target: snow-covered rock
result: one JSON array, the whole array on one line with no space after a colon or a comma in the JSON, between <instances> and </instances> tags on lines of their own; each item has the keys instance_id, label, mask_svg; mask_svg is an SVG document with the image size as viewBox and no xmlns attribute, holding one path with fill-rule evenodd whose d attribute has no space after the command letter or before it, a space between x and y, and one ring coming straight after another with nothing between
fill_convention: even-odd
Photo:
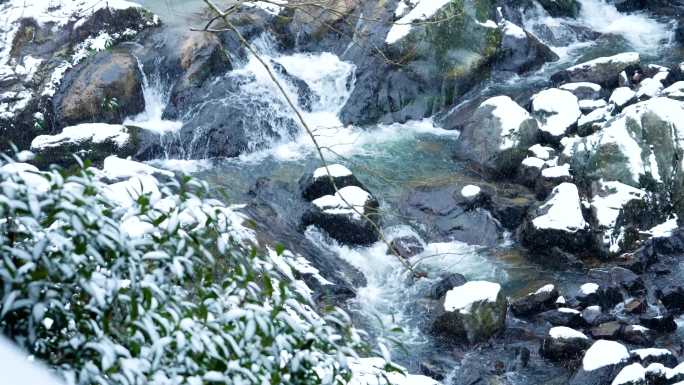
<instances>
[{"instance_id":1,"label":"snow-covered rock","mask_svg":"<svg viewBox=\"0 0 684 385\"><path fill-rule=\"evenodd\" d=\"M541 352L542 356L551 360L558 361L570 360L575 359L581 356L591 343L588 337L584 334L574 329L563 326L550 328L548 335L544 339L542 343Z\"/></svg>"},{"instance_id":2,"label":"snow-covered rock","mask_svg":"<svg viewBox=\"0 0 684 385\"><path fill-rule=\"evenodd\" d=\"M602 99L594 100L580 99L579 102L579 106L581 111L585 114L587 114L597 109L607 107L607 103L606 101Z\"/></svg>"},{"instance_id":3,"label":"snow-covered rock","mask_svg":"<svg viewBox=\"0 0 684 385\"><path fill-rule=\"evenodd\" d=\"M610 384L630 359L630 354L626 347L618 342L605 340L598 340L587 350L582 360L582 365L571 379L569 383L573 385L591 385Z\"/></svg>"},{"instance_id":4,"label":"snow-covered rock","mask_svg":"<svg viewBox=\"0 0 684 385\"><path fill-rule=\"evenodd\" d=\"M676 357L670 350L661 348L643 348L641 349L636 349L631 351L632 356L636 358L644 367L647 367L653 363L658 363L664 365L668 367L672 367L676 366L678 362Z\"/></svg>"},{"instance_id":5,"label":"snow-covered rock","mask_svg":"<svg viewBox=\"0 0 684 385\"><path fill-rule=\"evenodd\" d=\"M684 101L684 81L680 81L675 83L664 89L661 93L661 95L668 98L677 100Z\"/></svg>"},{"instance_id":6,"label":"snow-covered rock","mask_svg":"<svg viewBox=\"0 0 684 385\"><path fill-rule=\"evenodd\" d=\"M601 107L592 111L587 114L582 116L578 121L577 126L577 132L579 136L586 136L590 135L603 128L606 121L609 120L612 114L612 107Z\"/></svg>"},{"instance_id":7,"label":"snow-covered rock","mask_svg":"<svg viewBox=\"0 0 684 385\"><path fill-rule=\"evenodd\" d=\"M349 367L352 373L352 378L348 385L381 385L385 384L398 385L442 385L437 381L427 376L411 374L405 374L397 372L389 372L385 370L387 363L384 359L377 357L359 358L349 360Z\"/></svg>"},{"instance_id":8,"label":"snow-covered rock","mask_svg":"<svg viewBox=\"0 0 684 385\"><path fill-rule=\"evenodd\" d=\"M496 66L496 70L508 71L521 74L533 70L540 68L544 63L556 61L560 58L548 46L543 43L535 36L529 33L519 26L510 21L505 19L500 15L499 29L502 31L502 39L497 57Z\"/></svg>"},{"instance_id":9,"label":"snow-covered rock","mask_svg":"<svg viewBox=\"0 0 684 385\"><path fill-rule=\"evenodd\" d=\"M82 158L98 163L102 162L106 157L113 154L123 158L134 155L136 151L136 141L137 129L120 125L113 125L101 123L86 123L73 126L65 127L60 134L52 135L41 135L32 140L31 150L36 153L35 163L43 165L55 164L66 165L74 164L72 154L78 155Z\"/></svg>"},{"instance_id":10,"label":"snow-covered rock","mask_svg":"<svg viewBox=\"0 0 684 385\"><path fill-rule=\"evenodd\" d=\"M617 111L622 111L626 107L636 102L637 100L637 93L628 87L619 87L614 90L611 95L609 99L609 103L614 106Z\"/></svg>"},{"instance_id":11,"label":"snow-covered rock","mask_svg":"<svg viewBox=\"0 0 684 385\"><path fill-rule=\"evenodd\" d=\"M567 83L560 86L559 88L568 91L572 92L579 100L597 100L600 96L603 88L599 85L595 83L585 82L578 82L576 83Z\"/></svg>"},{"instance_id":12,"label":"snow-covered rock","mask_svg":"<svg viewBox=\"0 0 684 385\"><path fill-rule=\"evenodd\" d=\"M363 185L352 173L347 167L339 164L331 164L326 167L321 167L314 170L313 174L307 173L300 179L299 184L302 196L308 201L312 201L318 198L328 195L334 195L336 191L335 188L340 189L350 186L356 186L365 189ZM334 181L334 185L330 180L330 176Z\"/></svg>"},{"instance_id":13,"label":"snow-covered rock","mask_svg":"<svg viewBox=\"0 0 684 385\"><path fill-rule=\"evenodd\" d=\"M502 173L518 164L524 157L525 149L537 142L539 132L537 123L528 112L507 96L498 96L486 100L480 105L462 129L456 147L456 155L460 158L474 161L492 170Z\"/></svg>"},{"instance_id":14,"label":"snow-covered rock","mask_svg":"<svg viewBox=\"0 0 684 385\"><path fill-rule=\"evenodd\" d=\"M659 81L652 78L647 78L640 83L638 88L636 92L636 96L638 100L644 100L652 98L657 96L663 89L663 84Z\"/></svg>"},{"instance_id":15,"label":"snow-covered rock","mask_svg":"<svg viewBox=\"0 0 684 385\"><path fill-rule=\"evenodd\" d=\"M646 370L641 364L637 363L632 364L628 365L622 369L611 383L611 385L646 385Z\"/></svg>"},{"instance_id":16,"label":"snow-covered rock","mask_svg":"<svg viewBox=\"0 0 684 385\"><path fill-rule=\"evenodd\" d=\"M442 8L449 4L450 0L439 0L435 1L425 0L411 0L413 7L409 12L404 15L392 25L385 40L386 44L393 44L406 37L410 33L414 23L426 20L432 17ZM400 1L397 10L394 14L403 14L406 8L406 4Z\"/></svg>"},{"instance_id":17,"label":"snow-covered rock","mask_svg":"<svg viewBox=\"0 0 684 385\"><path fill-rule=\"evenodd\" d=\"M342 188L333 195L326 195L312 201L312 207L302 218L302 226L315 225L324 230L333 238L344 244L357 245L367 245L376 242L379 236L376 227L367 219L372 219L374 223L378 221L377 209L380 203L369 193L356 185Z\"/></svg>"},{"instance_id":18,"label":"snow-covered rock","mask_svg":"<svg viewBox=\"0 0 684 385\"><path fill-rule=\"evenodd\" d=\"M552 80L557 83L566 82L590 82L606 86L616 86L618 82L618 77L620 73L628 67L640 64L640 55L635 52L628 52L608 57L602 57L573 66L552 76Z\"/></svg>"},{"instance_id":19,"label":"snow-covered rock","mask_svg":"<svg viewBox=\"0 0 684 385\"><path fill-rule=\"evenodd\" d=\"M555 307L557 298L559 297L559 292L553 284L548 284L522 298L516 300L511 303L511 310L514 315L519 316L529 316Z\"/></svg>"},{"instance_id":20,"label":"snow-covered rock","mask_svg":"<svg viewBox=\"0 0 684 385\"><path fill-rule=\"evenodd\" d=\"M557 247L567 251L587 251L591 245L589 231L589 225L584 218L578 190L573 183L563 183L554 188L546 202L531 212L528 221L523 225L522 233L523 243L530 248L544 250L550 247Z\"/></svg>"},{"instance_id":21,"label":"snow-covered rock","mask_svg":"<svg viewBox=\"0 0 684 385\"><path fill-rule=\"evenodd\" d=\"M532 98L532 114L540 123L539 130L540 128L544 140L554 143L556 143L572 129L576 124L581 115L577 97L570 92L556 88L553 88L536 93Z\"/></svg>"},{"instance_id":22,"label":"snow-covered rock","mask_svg":"<svg viewBox=\"0 0 684 385\"><path fill-rule=\"evenodd\" d=\"M629 106L619 115L605 125L603 129L587 137L571 142L565 142L564 155L572 157L577 166L573 170L582 172L584 177L616 181L637 187L642 176L648 176L657 181L661 181L673 172L673 164L679 169L682 163L677 154L682 150L681 136L684 131L684 123L681 119L684 113L684 103L663 97L658 97ZM681 180L675 182L681 185Z\"/></svg>"},{"instance_id":23,"label":"snow-covered rock","mask_svg":"<svg viewBox=\"0 0 684 385\"><path fill-rule=\"evenodd\" d=\"M619 216L628 203L637 200L641 200L647 195L645 191L629 186L619 182L605 182L602 180L598 182L598 189L591 201L592 212L596 220L598 227L603 233L602 241L605 247L612 253L619 253L622 249L622 243L624 239L625 226L617 226Z\"/></svg>"},{"instance_id":24,"label":"snow-covered rock","mask_svg":"<svg viewBox=\"0 0 684 385\"><path fill-rule=\"evenodd\" d=\"M459 342L467 342L474 343L486 340L504 329L507 309L507 301L499 284L485 281L472 281L449 290L441 301L432 329L437 333L447 335L454 338Z\"/></svg>"}]
</instances>

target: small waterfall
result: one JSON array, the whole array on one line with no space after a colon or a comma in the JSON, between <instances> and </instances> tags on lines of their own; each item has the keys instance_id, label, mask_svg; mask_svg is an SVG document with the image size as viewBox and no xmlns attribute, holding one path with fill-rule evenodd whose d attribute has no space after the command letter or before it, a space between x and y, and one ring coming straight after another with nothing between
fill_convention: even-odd
<instances>
[{"instance_id":1,"label":"small waterfall","mask_svg":"<svg viewBox=\"0 0 684 385\"><path fill-rule=\"evenodd\" d=\"M635 50L645 52L653 52L658 50L662 46L671 42L673 35L673 30L672 26L658 21L641 12L637 13L626 14L619 12L613 4L609 4L604 0L579 0L582 6L580 17L581 22L595 31L607 34L613 34L622 36Z\"/></svg>"},{"instance_id":2,"label":"small waterfall","mask_svg":"<svg viewBox=\"0 0 684 385\"><path fill-rule=\"evenodd\" d=\"M542 7L539 3L535 2L533 8L527 10L524 16L524 27L554 49L561 59L571 59L582 53L589 47L597 47L609 54L625 51L632 50L649 55L657 55L672 42L674 29L671 24L654 18L644 12L626 13L619 12L614 5L609 3L605 0L578 0L581 5L580 15L576 19L560 17L551 17ZM617 37L620 41L597 39L596 33Z\"/></svg>"},{"instance_id":3,"label":"small waterfall","mask_svg":"<svg viewBox=\"0 0 684 385\"><path fill-rule=\"evenodd\" d=\"M143 85L143 93L145 104L145 110L141 113L133 117L127 119L123 124L135 126L158 133L163 136L168 133L173 133L178 131L182 127L183 123L179 121L173 121L162 119L163 113L169 101L171 86L165 86L159 74L152 75L152 81L149 80L142 63L136 55L137 62L142 77Z\"/></svg>"}]
</instances>

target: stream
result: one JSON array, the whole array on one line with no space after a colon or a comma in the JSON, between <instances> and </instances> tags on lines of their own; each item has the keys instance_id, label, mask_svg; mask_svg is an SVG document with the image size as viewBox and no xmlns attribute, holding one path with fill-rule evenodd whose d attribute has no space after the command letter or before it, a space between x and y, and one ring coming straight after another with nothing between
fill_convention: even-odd
<instances>
[{"instance_id":1,"label":"stream","mask_svg":"<svg viewBox=\"0 0 684 385\"><path fill-rule=\"evenodd\" d=\"M329 154L329 161L345 164L379 199L384 213L397 213L402 198L410 189L423 184L437 185L457 181L481 182L478 176L453 158L453 143L459 132L441 129L430 119L405 123L362 128L343 125L337 116L354 87L354 66L329 53L282 55L277 52L268 36L262 36L252 43L263 56L285 67L289 73L305 81L316 97L310 112L301 111L323 146L335 151ZM452 272L461 273L469 279L484 279L501 283L507 296L519 296L548 282L558 282L562 292L564 287L576 287L583 279L581 271L556 271L528 262L523 251L507 236L500 245L492 247L471 246L460 242L428 243L418 268L430 277L413 283L395 257L388 255L386 246L381 242L366 248L351 248L332 243L315 228L309 228L305 235L316 247L336 255L358 269L366 278L367 286L358 288L358 295L349 305L355 320L374 335L383 335L393 323L403 327L405 350L398 349L394 352L396 360L416 372L422 362L440 359L444 352L439 343L424 332L423 317L416 304L437 276ZM549 17L541 8L525 15L524 26L552 48L560 57L559 61L547 64L537 72L505 79L491 79L464 96L463 100L506 94L523 105L530 95L548 83L551 74L578 62L628 51L639 51L643 61L667 65L681 61L684 55L669 47L672 28L669 20L656 20L644 14L621 14L612 6L600 0L582 0L582 12L576 20ZM247 201L250 190L260 177L295 185L301 176L319 166L313 146L303 130L293 134L283 127L281 138L238 158L197 160L163 159L151 162L157 166L191 173L205 180L214 188L223 190L235 202ZM153 69L146 68L146 112L130 119L136 124L147 128L164 131L177 129L183 123L164 121L161 117L168 91ZM260 64L253 57L233 71L253 74L253 81L243 86L242 92L269 98L279 98L277 90ZM200 9L201 0L139 0L142 4L172 23ZM516 384L548 384L562 369L550 368L532 368L508 380ZM383 230L389 236L411 234L416 232L402 217L391 215L384 215ZM577 30L588 29L607 34L596 40L585 40ZM281 101L263 114L288 114ZM282 79L287 85L287 91L297 100L295 86ZM464 358L477 359L477 352L466 352Z\"/></svg>"}]
</instances>

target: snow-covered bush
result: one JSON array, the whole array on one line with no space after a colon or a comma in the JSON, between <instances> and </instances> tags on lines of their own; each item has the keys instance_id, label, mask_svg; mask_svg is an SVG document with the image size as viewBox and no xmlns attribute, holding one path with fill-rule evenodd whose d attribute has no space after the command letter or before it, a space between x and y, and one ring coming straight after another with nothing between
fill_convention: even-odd
<instances>
[{"instance_id":1,"label":"snow-covered bush","mask_svg":"<svg viewBox=\"0 0 684 385\"><path fill-rule=\"evenodd\" d=\"M0 159L0 325L2 332L57 370L71 384L293 384L346 383L352 377L345 360L368 348L343 311L318 316L286 257L280 252L260 252L235 236L237 214L219 202L205 197L206 185L187 177L160 186L143 186L146 180L140 177L138 190L115 189L102 182L96 169L83 169L68 175L56 169L36 175L30 166Z\"/></svg>"}]
</instances>

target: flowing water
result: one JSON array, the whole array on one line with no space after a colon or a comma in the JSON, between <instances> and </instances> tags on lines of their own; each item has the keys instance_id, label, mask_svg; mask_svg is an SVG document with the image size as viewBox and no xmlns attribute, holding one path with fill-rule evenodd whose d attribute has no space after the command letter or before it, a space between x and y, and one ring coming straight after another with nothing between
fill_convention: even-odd
<instances>
[{"instance_id":1,"label":"flowing water","mask_svg":"<svg viewBox=\"0 0 684 385\"><path fill-rule=\"evenodd\" d=\"M322 145L335 152L328 151L329 161L345 163L381 201L384 212L395 213L401 196L414 187L426 183L434 184L461 181L479 182L476 176L468 173L461 164L453 159L453 143L458 133L437 128L430 119L403 124L383 125L369 129L341 125L338 114L354 87L354 66L329 53L281 55L272 46L266 36L254 43L267 60L281 64L289 73L304 80L316 96L310 112L299 109ZM420 267L432 277L413 284L396 258L386 254L386 247L381 243L365 248L351 248L333 244L315 229L309 229L305 235L320 248L330 251L357 268L366 276L368 285L360 289L351 306L357 320L378 335L385 331L378 320L386 324L396 323L408 330L405 341L412 354L399 356L401 361L413 369L423 358L440 355L433 341L421 331L422 314L416 310L415 302L422 296L434 277L447 272L458 272L470 279L479 278L502 283L507 295L520 294L533 287L552 281L571 286L582 281L578 273L564 272L562 278L556 272L528 263L510 240L492 248L476 247L457 242L427 244ZM525 27L550 45L561 57L560 62L548 64L538 72L521 77L492 80L472 94L477 97L504 94L523 100L534 89L543 86L553 72L580 61L630 50L640 51L647 60L667 64L679 59L679 53L669 49L672 27L667 20L656 20L644 14L621 15L613 6L601 0L581 0L583 11L577 20L552 18L539 9L526 13ZM291 136L284 128L280 139L272 142L268 147L236 158L210 161L160 160L157 165L195 172L214 186L222 188L236 201L246 200L249 190L260 177L292 183L319 165L309 138L303 130ZM253 97L273 97L274 114L289 114L275 87L258 61L253 58L244 63L237 71L252 75L253 80L243 86L242 92ZM162 130L171 123L160 121L166 99L163 85L151 80L146 88L147 111L133 120L144 121ZM177 15L187 10L171 0L142 0L143 4L162 14ZM416 232L391 215L386 215L384 231L390 236ZM595 40L584 39L578 30L588 28L608 35ZM285 79L281 78L293 100L297 101L297 89ZM194 7L199 1L190 0L188 9ZM522 379L514 383L530 383Z\"/></svg>"}]
</instances>

